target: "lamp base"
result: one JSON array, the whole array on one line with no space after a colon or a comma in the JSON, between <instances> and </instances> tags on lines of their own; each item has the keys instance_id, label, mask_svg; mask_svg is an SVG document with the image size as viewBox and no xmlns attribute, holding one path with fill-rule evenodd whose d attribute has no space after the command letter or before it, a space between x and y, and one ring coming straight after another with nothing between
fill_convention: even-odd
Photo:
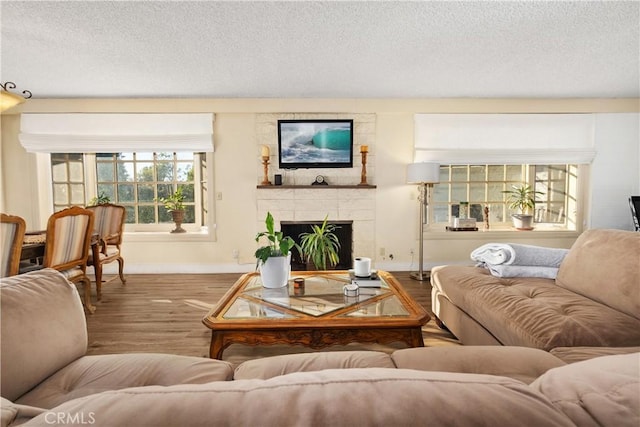
<instances>
[{"instance_id":1,"label":"lamp base","mask_svg":"<svg viewBox=\"0 0 640 427\"><path fill-rule=\"evenodd\" d=\"M409 276L412 279L420 281L428 281L430 278L430 273L429 271L425 271L421 273L419 272L411 272Z\"/></svg>"}]
</instances>

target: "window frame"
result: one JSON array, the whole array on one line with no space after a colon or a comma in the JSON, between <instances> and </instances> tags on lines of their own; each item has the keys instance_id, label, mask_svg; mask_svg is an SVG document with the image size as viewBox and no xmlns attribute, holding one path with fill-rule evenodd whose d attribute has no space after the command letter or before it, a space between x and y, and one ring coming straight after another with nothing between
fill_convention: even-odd
<instances>
[{"instance_id":1,"label":"window frame","mask_svg":"<svg viewBox=\"0 0 640 427\"><path fill-rule=\"evenodd\" d=\"M171 240L199 240L203 238L212 241L216 240L215 229L215 201L213 193L202 187L213 187L214 172L213 153L209 152L199 153L194 151L194 205L199 212L196 216L196 223L182 225L189 232L179 235L167 233L172 227L172 223L140 224L125 224L124 232L144 239L156 240L153 235L171 236ZM51 157L51 153L35 153L36 157L39 199L38 206L40 221L46 223L46 219L51 215L54 206L53 193L53 182ZM95 153L81 153L83 161L84 174L85 206L93 197L97 196L97 174L95 158ZM199 161L205 166L205 178L200 173Z\"/></svg>"},{"instance_id":2,"label":"window frame","mask_svg":"<svg viewBox=\"0 0 640 427\"><path fill-rule=\"evenodd\" d=\"M580 232L583 227L583 222L586 215L585 209L587 205L585 198L585 189L588 184L589 165L581 164L566 164L567 175L571 175L571 171L574 172L570 182L567 182L567 194L565 198L566 209L564 213L564 223L544 222L535 222L534 232L556 231L565 232ZM428 227L428 231L445 231L450 222L436 222L435 210L446 204L449 214L448 218L451 219L451 206L457 204L451 200L452 189L450 184L457 181L450 181L453 173L449 172L449 180L445 181L441 179L441 183L449 185L447 202L434 202L434 195L440 183L434 185L429 194L428 206L424 220ZM484 231L518 231L512 228L511 215L512 211L506 206L506 202L495 202L503 204L503 209L505 221L500 222L490 221L489 229L485 229L482 221L477 222L478 229ZM553 166L549 165L523 163L519 165L522 169L524 183L534 185L536 181L535 166ZM470 186L470 167L477 166L485 166L485 179L487 175L488 168L494 164L441 164L441 178L442 176L442 168L467 167L466 193L469 198ZM503 173L503 182L505 187L514 182L507 180ZM488 179L484 181L477 181L487 185L492 181ZM497 166L507 167L515 165L506 163ZM485 206L487 194L485 189L485 201L481 202L481 206Z\"/></svg>"},{"instance_id":3,"label":"window frame","mask_svg":"<svg viewBox=\"0 0 640 427\"><path fill-rule=\"evenodd\" d=\"M203 182L200 171L199 165L201 162L201 157L207 154L193 152L193 157L194 175L193 179L194 193L194 202L185 202L185 205L194 205L194 223L183 223L181 227L188 231L193 232L199 231L206 226L206 219L203 215L203 201L201 198L201 189ZM125 230L133 232L158 231L160 229L165 229L167 224L171 224L171 222L160 222L156 223L125 223ZM175 158L168 160L160 160L155 158L156 153L153 153L154 159L150 160L145 159L141 160L136 158L138 153L133 152L133 158L126 160L113 159L114 168L117 168L119 162L126 163L130 163L134 165L134 176L136 172L135 164L140 163L151 163L156 167L158 162L168 162L173 163L180 162L179 158ZM96 193L100 182L97 175L98 156L94 153L87 155L88 160L93 163L91 166L96 184L91 186L91 192ZM158 209L163 210L162 202L156 200L152 203L130 203L113 200L114 203L122 204L128 208L131 206L152 205ZM180 185L180 181L167 182L167 184L171 183L174 191L176 186ZM159 181L149 181L155 186L159 185ZM114 186L117 186L119 181L112 181ZM132 183L139 182L134 179ZM176 151L172 151L175 157ZM103 163L112 162L110 160ZM163 153L168 151L160 151Z\"/></svg>"}]
</instances>

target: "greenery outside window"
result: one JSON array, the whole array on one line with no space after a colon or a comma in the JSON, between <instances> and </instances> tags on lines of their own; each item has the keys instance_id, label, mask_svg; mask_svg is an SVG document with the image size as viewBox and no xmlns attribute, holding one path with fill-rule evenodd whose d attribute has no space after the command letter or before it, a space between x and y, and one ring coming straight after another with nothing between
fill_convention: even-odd
<instances>
[{"instance_id":1,"label":"greenery outside window","mask_svg":"<svg viewBox=\"0 0 640 427\"><path fill-rule=\"evenodd\" d=\"M126 222L126 231L164 231L173 221L171 215L158 200L180 189L185 196L185 218L183 227L190 231L197 231L207 226L207 159L205 153L181 152L169 152L147 153L122 152L122 153L71 154L52 153L51 159L53 182L54 206L56 210L73 205L84 205L93 197L99 194L107 196L111 202L124 205L127 213ZM65 171L73 171L73 181L66 182L62 179L72 175ZM74 198L66 196L73 190Z\"/></svg>"},{"instance_id":2,"label":"greenery outside window","mask_svg":"<svg viewBox=\"0 0 640 427\"><path fill-rule=\"evenodd\" d=\"M576 230L578 202L578 165L531 165L440 165L440 182L435 184L431 204L432 223L443 227L449 224L452 217L458 216L460 202L469 202L469 216L476 219L478 227L482 228L485 207L489 207L489 222L491 228L509 228L511 224L511 214L518 212L510 210L503 191L522 184L530 185L537 191L542 193L537 199L534 215L534 220L537 229L555 229Z\"/></svg>"}]
</instances>

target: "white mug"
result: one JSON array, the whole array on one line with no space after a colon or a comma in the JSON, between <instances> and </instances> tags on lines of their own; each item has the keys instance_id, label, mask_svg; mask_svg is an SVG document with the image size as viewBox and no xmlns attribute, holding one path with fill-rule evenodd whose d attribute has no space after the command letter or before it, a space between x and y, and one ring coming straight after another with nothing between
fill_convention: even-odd
<instances>
[{"instance_id":1,"label":"white mug","mask_svg":"<svg viewBox=\"0 0 640 427\"><path fill-rule=\"evenodd\" d=\"M371 259L364 257L356 257L354 264L354 272L355 276L360 277L369 277L371 274Z\"/></svg>"}]
</instances>

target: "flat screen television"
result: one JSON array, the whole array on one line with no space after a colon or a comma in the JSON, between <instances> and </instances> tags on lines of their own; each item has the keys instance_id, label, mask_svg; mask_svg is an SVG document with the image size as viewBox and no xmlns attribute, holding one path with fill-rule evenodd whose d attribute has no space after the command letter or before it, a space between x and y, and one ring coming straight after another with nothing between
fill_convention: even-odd
<instances>
[{"instance_id":1,"label":"flat screen television","mask_svg":"<svg viewBox=\"0 0 640 427\"><path fill-rule=\"evenodd\" d=\"M348 168L353 167L353 120L278 120L278 136L279 168L284 169L313 168Z\"/></svg>"}]
</instances>

